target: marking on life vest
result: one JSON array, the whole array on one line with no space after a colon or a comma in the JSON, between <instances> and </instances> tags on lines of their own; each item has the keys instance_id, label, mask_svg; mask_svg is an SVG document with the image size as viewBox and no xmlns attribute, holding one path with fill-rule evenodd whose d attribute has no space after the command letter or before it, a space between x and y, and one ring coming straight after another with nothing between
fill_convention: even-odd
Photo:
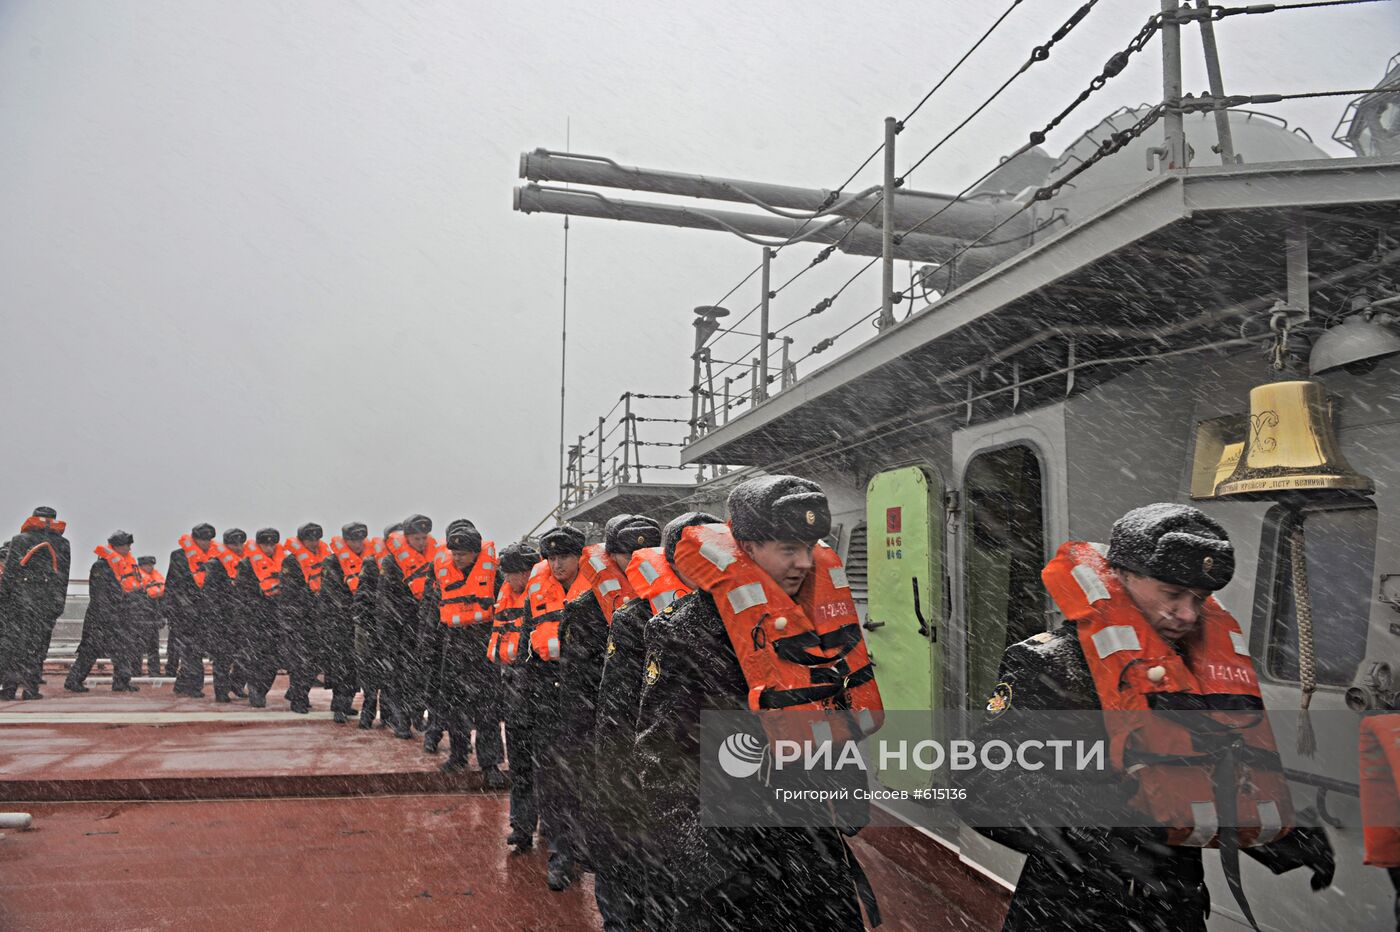
<instances>
[{"instance_id":1,"label":"marking on life vest","mask_svg":"<svg viewBox=\"0 0 1400 932\"><path fill-rule=\"evenodd\" d=\"M1011 705L1013 691L1010 684L1003 682L996 685L986 704L986 711L990 717L995 718L1005 712Z\"/></svg>"},{"instance_id":2,"label":"marking on life vest","mask_svg":"<svg viewBox=\"0 0 1400 932\"><path fill-rule=\"evenodd\" d=\"M645 670L645 681L648 686L654 685L658 681L661 674L661 668L656 660L653 659L649 661Z\"/></svg>"},{"instance_id":3,"label":"marking on life vest","mask_svg":"<svg viewBox=\"0 0 1400 932\"><path fill-rule=\"evenodd\" d=\"M1267 844L1277 839L1282 832L1283 824L1278 804L1272 800L1265 800L1257 803L1257 809L1260 821L1260 830L1258 838L1254 841L1255 845Z\"/></svg>"},{"instance_id":4,"label":"marking on life vest","mask_svg":"<svg viewBox=\"0 0 1400 932\"><path fill-rule=\"evenodd\" d=\"M616 579L605 579L599 586L600 594L605 596L612 592L620 590L622 586L621 581Z\"/></svg>"},{"instance_id":5,"label":"marking on life vest","mask_svg":"<svg viewBox=\"0 0 1400 932\"><path fill-rule=\"evenodd\" d=\"M738 587L731 591L728 596L732 611L737 615L750 608L767 603L767 598L761 583L755 582Z\"/></svg>"},{"instance_id":6,"label":"marking on life vest","mask_svg":"<svg viewBox=\"0 0 1400 932\"><path fill-rule=\"evenodd\" d=\"M1072 574L1081 587L1086 599L1090 604L1110 598L1109 592L1096 571L1091 567L1080 564L1073 567Z\"/></svg>"},{"instance_id":7,"label":"marking on life vest","mask_svg":"<svg viewBox=\"0 0 1400 932\"><path fill-rule=\"evenodd\" d=\"M589 559L590 564L595 572L603 572L606 566L605 560L597 555L592 555Z\"/></svg>"},{"instance_id":8,"label":"marking on life vest","mask_svg":"<svg viewBox=\"0 0 1400 932\"><path fill-rule=\"evenodd\" d=\"M676 590L673 589L660 593L651 599L654 611L660 611L669 607L676 597Z\"/></svg>"},{"instance_id":9,"label":"marking on life vest","mask_svg":"<svg viewBox=\"0 0 1400 932\"><path fill-rule=\"evenodd\" d=\"M648 562L643 561L638 566L639 571L648 584L653 584L660 576L660 571Z\"/></svg>"},{"instance_id":10,"label":"marking on life vest","mask_svg":"<svg viewBox=\"0 0 1400 932\"><path fill-rule=\"evenodd\" d=\"M1182 844L1185 846L1204 847L1217 836L1219 828L1219 818L1214 802L1210 801L1190 803L1193 825L1193 831Z\"/></svg>"},{"instance_id":11,"label":"marking on life vest","mask_svg":"<svg viewBox=\"0 0 1400 932\"><path fill-rule=\"evenodd\" d=\"M820 746L832 743L833 737L831 725L827 722L823 721L817 721L810 726L816 746Z\"/></svg>"},{"instance_id":12,"label":"marking on life vest","mask_svg":"<svg viewBox=\"0 0 1400 932\"><path fill-rule=\"evenodd\" d=\"M1106 558L1108 552L1108 548L1106 544L1095 542L1088 542L1088 545Z\"/></svg>"},{"instance_id":13,"label":"marking on life vest","mask_svg":"<svg viewBox=\"0 0 1400 932\"><path fill-rule=\"evenodd\" d=\"M840 589L849 589L849 583L846 572L843 567L832 567L829 572L833 587Z\"/></svg>"},{"instance_id":14,"label":"marking on life vest","mask_svg":"<svg viewBox=\"0 0 1400 932\"><path fill-rule=\"evenodd\" d=\"M1237 654L1244 656L1249 656L1249 651L1245 637L1242 632L1232 630L1229 634L1232 643Z\"/></svg>"},{"instance_id":15,"label":"marking on life vest","mask_svg":"<svg viewBox=\"0 0 1400 932\"><path fill-rule=\"evenodd\" d=\"M1251 671L1241 667L1224 664L1208 663L1207 668L1211 678L1217 681L1232 681L1249 685L1255 681Z\"/></svg>"},{"instance_id":16,"label":"marking on life vest","mask_svg":"<svg viewBox=\"0 0 1400 932\"><path fill-rule=\"evenodd\" d=\"M1131 651L1141 650L1141 646L1136 630L1128 625L1108 626L1092 635L1092 639L1101 660L1117 652L1126 650Z\"/></svg>"},{"instance_id":17,"label":"marking on life vest","mask_svg":"<svg viewBox=\"0 0 1400 932\"><path fill-rule=\"evenodd\" d=\"M724 548L713 541L708 541L700 547L699 553L718 570L723 572L734 562L735 557Z\"/></svg>"}]
</instances>

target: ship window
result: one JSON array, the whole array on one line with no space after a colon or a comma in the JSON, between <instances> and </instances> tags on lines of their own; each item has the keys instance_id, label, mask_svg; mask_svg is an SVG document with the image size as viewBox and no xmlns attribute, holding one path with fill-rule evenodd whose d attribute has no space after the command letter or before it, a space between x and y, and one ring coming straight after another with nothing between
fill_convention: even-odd
<instances>
[{"instance_id":1,"label":"ship window","mask_svg":"<svg viewBox=\"0 0 1400 932\"><path fill-rule=\"evenodd\" d=\"M1297 626L1291 564L1291 532L1299 519L1303 522L1307 571L1319 685L1349 686L1365 654L1372 594L1377 527L1377 509L1368 507L1305 509L1300 516L1276 506L1268 523L1273 545L1265 548L1266 559L1273 564L1270 572L1260 576L1267 581L1255 615L1266 620L1265 669L1271 679L1297 683L1299 675Z\"/></svg>"},{"instance_id":2,"label":"ship window","mask_svg":"<svg viewBox=\"0 0 1400 932\"><path fill-rule=\"evenodd\" d=\"M969 464L964 482L967 531L966 565L967 615L966 659L968 702L980 706L995 687L1000 661L1006 647L1046 629L1045 597L1039 576L1045 562L1041 463L1035 453L1027 446L1013 446L977 455Z\"/></svg>"}]
</instances>

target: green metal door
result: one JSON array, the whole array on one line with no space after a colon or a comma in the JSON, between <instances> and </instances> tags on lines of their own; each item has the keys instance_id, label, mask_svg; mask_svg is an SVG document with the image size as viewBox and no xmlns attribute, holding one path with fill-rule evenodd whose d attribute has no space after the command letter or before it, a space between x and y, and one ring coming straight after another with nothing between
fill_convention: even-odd
<instances>
[{"instance_id":1,"label":"green metal door","mask_svg":"<svg viewBox=\"0 0 1400 932\"><path fill-rule=\"evenodd\" d=\"M867 491L869 594L866 627L867 644L876 665L877 680L886 710L928 710L928 716L900 715L881 736L887 740L919 741L939 737L934 734L934 714L941 701L941 661L940 628L944 617L942 544L943 538L942 483L930 469L914 466L884 471L871 479ZM881 774L881 780L890 786L909 789L930 785L927 776Z\"/></svg>"}]
</instances>

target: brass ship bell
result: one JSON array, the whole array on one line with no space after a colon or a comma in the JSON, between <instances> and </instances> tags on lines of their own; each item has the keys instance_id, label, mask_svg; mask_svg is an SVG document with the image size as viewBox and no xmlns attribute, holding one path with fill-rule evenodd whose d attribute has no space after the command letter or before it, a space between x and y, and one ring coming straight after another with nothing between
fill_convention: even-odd
<instances>
[{"instance_id":1,"label":"brass ship bell","mask_svg":"<svg viewBox=\"0 0 1400 932\"><path fill-rule=\"evenodd\" d=\"M1273 382L1250 390L1250 412L1242 451L1227 449L1225 456L1238 455L1233 471L1214 489L1218 497L1272 498L1310 492L1374 493L1374 482L1353 470L1340 453L1324 388L1314 380Z\"/></svg>"}]
</instances>

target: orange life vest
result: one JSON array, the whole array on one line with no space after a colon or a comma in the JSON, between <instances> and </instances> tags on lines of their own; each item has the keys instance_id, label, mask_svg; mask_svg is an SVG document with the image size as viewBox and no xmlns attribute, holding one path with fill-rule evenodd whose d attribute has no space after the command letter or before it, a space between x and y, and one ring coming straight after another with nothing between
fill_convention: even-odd
<instances>
[{"instance_id":1,"label":"orange life vest","mask_svg":"<svg viewBox=\"0 0 1400 932\"><path fill-rule=\"evenodd\" d=\"M1364 864L1387 868L1400 867L1400 713L1365 716L1360 722L1360 793L1364 846Z\"/></svg>"},{"instance_id":2,"label":"orange life vest","mask_svg":"<svg viewBox=\"0 0 1400 932\"><path fill-rule=\"evenodd\" d=\"M366 560L376 559L383 554L384 550L381 540L374 538L369 538L364 541L364 548L360 554L355 554L341 537L337 536L332 538L330 549L337 559L348 588L352 594L357 591L363 566Z\"/></svg>"},{"instance_id":3,"label":"orange life vest","mask_svg":"<svg viewBox=\"0 0 1400 932\"><path fill-rule=\"evenodd\" d=\"M60 535L66 530L66 523L60 520L36 516L31 516L22 523L21 533L26 533L43 530L50 530ZM47 551L54 573L59 571L59 563L56 551L50 542L45 541L33 546L19 558L18 566L23 567L41 551Z\"/></svg>"},{"instance_id":4,"label":"orange life vest","mask_svg":"<svg viewBox=\"0 0 1400 932\"><path fill-rule=\"evenodd\" d=\"M567 592L553 575L547 560L542 560L532 569L526 591L532 621L530 644L532 653L541 660L553 662L560 659L559 627L562 619L564 604L582 595L589 588L581 570Z\"/></svg>"},{"instance_id":5,"label":"orange life vest","mask_svg":"<svg viewBox=\"0 0 1400 932\"><path fill-rule=\"evenodd\" d=\"M217 554L215 549L216 545L211 542L209 550L201 551L189 533L180 536L178 543L187 561L190 572L198 588L203 588L206 580L204 564L216 558Z\"/></svg>"},{"instance_id":6,"label":"orange life vest","mask_svg":"<svg viewBox=\"0 0 1400 932\"><path fill-rule=\"evenodd\" d=\"M813 548L814 566L794 600L742 550L727 524L687 526L675 551L676 568L713 596L749 687L748 705L753 710L790 710L815 713L765 725L789 735L805 730L794 725L809 721L817 740L854 738L875 732L883 722L882 702L842 563L832 548L820 541ZM850 711L846 727L852 734L827 734L833 711Z\"/></svg>"},{"instance_id":7,"label":"orange life vest","mask_svg":"<svg viewBox=\"0 0 1400 932\"><path fill-rule=\"evenodd\" d=\"M623 571L618 568L611 555L606 552L605 545L600 543L586 547L580 561L580 574L594 593L601 611L609 625L616 610L638 596Z\"/></svg>"},{"instance_id":8,"label":"orange life vest","mask_svg":"<svg viewBox=\"0 0 1400 932\"><path fill-rule=\"evenodd\" d=\"M434 557L437 583L440 595L439 612L441 624L457 627L491 621L495 599L496 555L493 541L483 541L479 555L469 574L464 573L455 565L451 551L444 547L438 550Z\"/></svg>"},{"instance_id":9,"label":"orange life vest","mask_svg":"<svg viewBox=\"0 0 1400 932\"><path fill-rule=\"evenodd\" d=\"M524 592L516 593L508 582L503 584L493 608L493 631L488 643L487 656L492 663L513 664L521 657L520 645L527 611L527 600Z\"/></svg>"},{"instance_id":10,"label":"orange life vest","mask_svg":"<svg viewBox=\"0 0 1400 932\"><path fill-rule=\"evenodd\" d=\"M164 595L165 587L165 579L162 573L154 567L147 569L138 565L139 580L138 585L150 599L155 600L160 598Z\"/></svg>"},{"instance_id":11,"label":"orange life vest","mask_svg":"<svg viewBox=\"0 0 1400 932\"><path fill-rule=\"evenodd\" d=\"M321 586L321 576L325 559L329 556L330 550L324 541L317 541L315 550L308 548L299 538L291 537L282 544L286 552L294 557L298 563L305 581L313 593L319 593Z\"/></svg>"},{"instance_id":12,"label":"orange life vest","mask_svg":"<svg viewBox=\"0 0 1400 932\"><path fill-rule=\"evenodd\" d=\"M674 601L691 591L679 580L661 548L642 548L635 551L625 573L633 589L639 596L648 600L653 614L658 614Z\"/></svg>"},{"instance_id":13,"label":"orange life vest","mask_svg":"<svg viewBox=\"0 0 1400 932\"><path fill-rule=\"evenodd\" d=\"M27 533L42 530L50 530L61 535L66 529L66 522L57 519L35 516L29 516L22 524L20 533Z\"/></svg>"},{"instance_id":14,"label":"orange life vest","mask_svg":"<svg viewBox=\"0 0 1400 932\"><path fill-rule=\"evenodd\" d=\"M1236 754L1235 824L1240 846L1266 844L1291 831L1294 817L1290 796L1262 700L1256 709L1239 710L1238 697L1260 698L1259 684L1239 624L1213 597L1206 600L1197 634L1181 642L1181 653L1159 636L1133 602L1108 564L1100 545L1067 541L1041 573L1044 584L1064 616L1074 623L1105 715L1111 765L1135 776L1139 789L1132 803L1166 829L1172 846L1219 846L1220 806L1231 802L1217 799L1213 786L1219 756L1201 750L1184 713L1154 714L1152 695L1187 694L1206 698L1201 723L1211 722L1213 731L1243 742ZM1236 697L1228 710L1209 711L1212 697Z\"/></svg>"},{"instance_id":15,"label":"orange life vest","mask_svg":"<svg viewBox=\"0 0 1400 932\"><path fill-rule=\"evenodd\" d=\"M438 545L433 537L428 537L424 553L420 553L409 546L403 532L395 531L386 539L386 545L389 555L398 563L404 579L415 599L422 601L433 568L434 558Z\"/></svg>"},{"instance_id":16,"label":"orange life vest","mask_svg":"<svg viewBox=\"0 0 1400 932\"><path fill-rule=\"evenodd\" d=\"M246 554L259 585L261 594L268 598L276 597L280 590L280 581L282 565L287 553L286 549L281 545L277 546L273 556L269 558L256 544L248 543Z\"/></svg>"},{"instance_id":17,"label":"orange life vest","mask_svg":"<svg viewBox=\"0 0 1400 932\"><path fill-rule=\"evenodd\" d=\"M223 567L229 579L237 580L239 566L242 558L248 555L246 542L244 551L234 551L217 542L212 545L211 549Z\"/></svg>"},{"instance_id":18,"label":"orange life vest","mask_svg":"<svg viewBox=\"0 0 1400 932\"><path fill-rule=\"evenodd\" d=\"M128 594L136 590L139 581L136 558L130 554L122 555L105 545L100 545L94 549L96 555L106 561L111 568L123 592Z\"/></svg>"}]
</instances>

